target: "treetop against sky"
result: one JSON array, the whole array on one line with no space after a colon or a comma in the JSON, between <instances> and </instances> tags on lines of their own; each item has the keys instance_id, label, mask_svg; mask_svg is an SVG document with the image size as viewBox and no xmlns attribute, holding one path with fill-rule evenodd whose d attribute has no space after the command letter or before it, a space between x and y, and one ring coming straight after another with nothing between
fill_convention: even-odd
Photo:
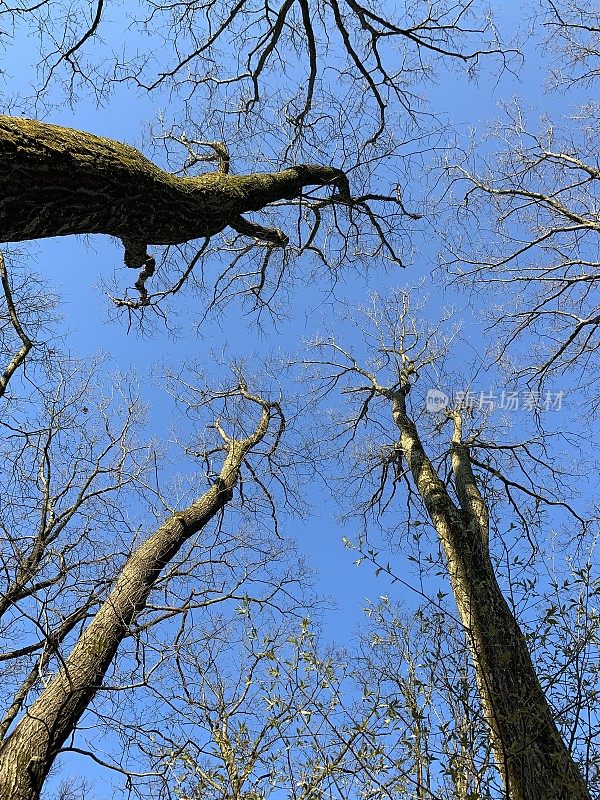
<instances>
[{"instance_id":1,"label":"treetop against sky","mask_svg":"<svg viewBox=\"0 0 600 800\"><path fill-rule=\"evenodd\" d=\"M478 2L384 3L326 0L89 3L18 0L0 7L0 38L5 49L0 126L0 239L2 244L0 532L4 581L0 606L3 639L0 788L12 800L129 796L166 798L357 797L547 800L596 797L600 789L598 730L598 575L593 563L598 526L596 448L598 300L598 108L595 100L600 12L568 0L490 10Z\"/></svg>"}]
</instances>

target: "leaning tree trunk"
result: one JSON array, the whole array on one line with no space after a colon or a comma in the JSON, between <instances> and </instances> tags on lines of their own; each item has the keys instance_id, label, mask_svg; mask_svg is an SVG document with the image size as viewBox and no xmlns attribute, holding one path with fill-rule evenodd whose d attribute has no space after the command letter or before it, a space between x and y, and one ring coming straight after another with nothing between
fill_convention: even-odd
<instances>
[{"instance_id":1,"label":"leaning tree trunk","mask_svg":"<svg viewBox=\"0 0 600 800\"><path fill-rule=\"evenodd\" d=\"M402 389L385 392L392 402L394 420L400 431L400 448L407 461L414 481L444 548L453 593L470 645L484 711L489 724L496 760L510 800L590 800L588 789L557 729L552 712L538 680L524 636L499 587L490 558L488 544L488 511L473 475L468 447L461 440L461 415L454 414L454 431L452 443L453 482L460 507L455 505L424 451L415 425L406 410L406 394L410 388L407 383Z\"/></svg>"},{"instance_id":2,"label":"leaning tree trunk","mask_svg":"<svg viewBox=\"0 0 600 800\"><path fill-rule=\"evenodd\" d=\"M227 440L228 452L218 478L207 492L183 511L172 516L145 541L127 560L110 594L77 642L62 668L32 705L0 748L0 799L5 800L37 800L44 781L62 745L73 732L81 716L101 686L105 674L136 616L144 607L151 591L162 570L176 554L188 538L202 529L230 501L243 462L250 449L264 437L269 425L272 406L262 402L262 418L251 437L240 440Z\"/></svg>"},{"instance_id":3,"label":"leaning tree trunk","mask_svg":"<svg viewBox=\"0 0 600 800\"><path fill-rule=\"evenodd\" d=\"M279 230L263 228L239 217L245 212L256 211L275 201L296 198L307 185L333 185L342 199L349 199L348 183L344 174L335 168L316 165L297 165L273 174L232 175L216 172L185 178L175 176L162 170L131 146L91 134L27 119L0 116L0 242L12 242L73 234L106 234L123 239L126 246L126 264L133 267L143 265L148 244L177 244L216 234L228 226L247 234L285 245L286 237Z\"/></svg>"}]
</instances>

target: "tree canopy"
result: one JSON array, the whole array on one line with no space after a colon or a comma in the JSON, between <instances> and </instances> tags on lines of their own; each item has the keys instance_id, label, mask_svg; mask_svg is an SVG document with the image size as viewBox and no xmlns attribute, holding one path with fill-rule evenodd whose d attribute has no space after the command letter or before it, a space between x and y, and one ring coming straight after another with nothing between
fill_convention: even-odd
<instances>
[{"instance_id":1,"label":"tree canopy","mask_svg":"<svg viewBox=\"0 0 600 800\"><path fill-rule=\"evenodd\" d=\"M475 0L383 5L343 0L133 2L18 1L0 8L0 32L7 54L0 122L0 345L1 649L0 794L10 800L73 800L119 796L189 800L317 800L321 797L469 800L592 800L600 791L597 533L597 362L598 107L595 98L600 10L542 0L528 11L489 9Z\"/></svg>"}]
</instances>

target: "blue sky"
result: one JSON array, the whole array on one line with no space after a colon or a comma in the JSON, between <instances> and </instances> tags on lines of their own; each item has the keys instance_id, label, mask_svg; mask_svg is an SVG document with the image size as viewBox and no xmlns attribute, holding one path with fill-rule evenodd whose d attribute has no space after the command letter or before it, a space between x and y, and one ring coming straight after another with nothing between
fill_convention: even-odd
<instances>
[{"instance_id":1,"label":"blue sky","mask_svg":"<svg viewBox=\"0 0 600 800\"><path fill-rule=\"evenodd\" d=\"M332 288L326 282L295 289L285 318L278 323L276 331L266 323L264 334L258 329L252 316L233 305L197 329L195 318L197 299L182 295L176 304L177 337L173 337L159 321L153 330L140 332L135 325L128 331L125 317L116 314L101 285L114 274L120 287L132 284L136 274L124 268L119 244L105 237L59 238L23 246L24 260L45 275L50 289L60 297L66 349L88 359L100 351L110 356L104 371L108 380L112 370L138 374L149 411L149 434L161 438L170 436L170 402L154 377L157 363L179 361L224 351L251 362L266 358L271 353L296 353L302 348L302 339L311 338L328 325L333 311L342 300L349 305L366 302L370 291L387 292L391 286L416 285L424 278L430 314L441 305L454 306L464 323L464 337L479 340L480 307L465 308L465 293L445 288L430 268L438 262L438 248L425 229L415 226L415 250L410 267L384 275L372 270L368 276L347 275ZM323 615L324 640L351 645L366 602L387 593L413 604L414 600L406 588L391 587L388 577L375 577L369 564L354 566L355 554L343 546L342 537L355 538L359 523L340 522L325 492L309 492L314 508L308 521L290 520L283 525L284 533L298 541L301 551L318 570L320 591L335 601L336 607ZM496 111L498 101L520 94L530 106L557 111L565 100L541 94L538 66L533 53L526 52L528 60L517 78L507 73L497 79L482 65L479 83L471 82L457 71L441 71L437 84L422 89L441 119L456 127L460 138L472 127L478 137ZM122 83L100 108L84 96L73 107L57 104L42 116L46 121L78 128L140 146L147 141L147 131L170 106L168 98L160 93L148 95ZM3 95L9 96L14 87L26 87L31 52L23 38L17 38L8 63L12 78L7 79ZM104 776L88 761L77 759L75 769L94 777L96 800L112 797ZM507 40L519 26L521 3L505 3L500 11ZM484 390L498 386L500 376L487 376L477 388ZM396 556L397 570L411 582L406 560ZM102 32L110 45L119 33L117 25ZM465 360L476 362L480 354L474 351Z\"/></svg>"}]
</instances>

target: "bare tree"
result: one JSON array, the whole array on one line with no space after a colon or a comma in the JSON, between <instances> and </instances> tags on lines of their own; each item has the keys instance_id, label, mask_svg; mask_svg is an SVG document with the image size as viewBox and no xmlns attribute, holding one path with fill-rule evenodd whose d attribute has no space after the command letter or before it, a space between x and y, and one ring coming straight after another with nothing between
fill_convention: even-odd
<instances>
[{"instance_id":1,"label":"bare tree","mask_svg":"<svg viewBox=\"0 0 600 800\"><path fill-rule=\"evenodd\" d=\"M471 678L467 646L459 625L453 632L451 617L423 608L414 618L385 598L366 609L369 620L363 631L360 650L322 650L307 618L301 621L297 631L289 631L289 619L248 607L212 640L188 638L177 654L176 677L182 688L173 698L168 677L150 688L162 707L168 699L170 713L136 731L140 748L153 770L166 774L167 786L135 787L142 794L175 796L184 800L269 798L283 791L296 800L326 796L372 795L420 800L431 797L458 800L483 800L494 786L489 739Z\"/></svg>"},{"instance_id":2,"label":"bare tree","mask_svg":"<svg viewBox=\"0 0 600 800\"><path fill-rule=\"evenodd\" d=\"M274 782L300 800L315 800L325 791L345 797L357 787L367 797L409 793L421 800L435 792L427 715L419 703L419 667L412 652L403 657L407 672L386 673L402 697L400 706L363 684L365 703L341 715L323 662L288 640L294 654L282 674L282 659L270 657L279 638L249 648L250 669L265 673L261 685L246 683L248 668L227 683L220 653L230 653L230 622L212 618L190 638L201 612L227 602L273 608L299 576L270 571L274 548L255 539L252 559L243 560L244 535L227 533L224 512L237 499L254 516L259 495L273 524L278 504L269 480L285 482L284 463L277 460L284 420L279 404L252 392L238 374L234 389L185 385L187 409L219 408L206 440L184 448L201 465L176 503L164 496L153 450L136 445L131 435L140 408L128 391L121 414L104 397L90 402L91 378L66 361L48 383L50 349L43 350L28 320L39 319L43 306L22 304L2 261L2 398L6 405L2 494L14 500L0 511L3 539L3 634L26 644L8 644L3 658L8 698L0 726L0 790L13 800L34 800L59 752L87 749L75 736L85 715L131 739L154 760L150 775L134 775L125 761L97 758L133 779L153 778L166 762L186 769L182 794L256 800ZM54 78L64 79L71 103L83 87L99 100L120 83L150 91L170 90L174 122L160 132L167 170L122 143L16 116L0 118L0 241L19 241L80 233L105 234L123 240L126 265L139 270L135 297L115 297L117 305L140 312L175 294L210 257L223 259L210 302L241 293L268 307L295 256L306 254L331 273L337 265L402 263L402 226L420 217L403 200L414 193L416 178L401 181L404 132L419 124L418 82L432 72L435 62L475 66L484 54L506 58L491 20L470 1L386 9L349 0L285 0L276 7L247 3L140 3L135 12L148 35L145 52L127 50L115 61L96 58L109 6L43 1L30 6L19 1L0 11L0 33L25 21L41 35L41 83L31 90L36 108L47 109ZM366 509L389 507L401 486L437 532L473 661L483 712L506 793L518 800L561 800L590 797L574 757L583 720L567 714L573 737L566 742L535 670L524 634L498 583L489 541L494 492L503 492L525 537L530 536L544 504L573 511L561 493L559 468L541 486L530 473L532 442L496 448L469 426L465 409L449 410L444 422L453 426L437 462L428 456L408 398L419 373L438 357L401 310L394 340L379 351L374 368L365 368L335 342L324 342L334 387L348 377L351 396L365 398L353 422L355 431L381 402L397 427L386 448L368 457L379 478ZM598 313L582 311L594 278L569 269L596 266L593 258L580 259L580 244L597 233L594 159L540 142L509 166L502 185L459 164L471 210L478 195L509 204L499 217L520 218L534 231L524 252L550 241L559 264L551 312L558 325L557 348L536 366L539 376L594 349ZM454 720L437 739L447 764L445 792L464 798L492 787L478 715L468 691L448 696ZM169 704L178 724L190 709L201 713L201 741L170 737L137 706L138 691ZM149 245L169 247L179 274L148 290L157 265ZM40 358L40 385L34 380L35 423L9 389L28 383L34 358ZM155 677L174 667L186 694L173 700ZM476 263L476 268L517 263L523 252L507 244L508 252ZM546 313L546 296L516 326L535 324ZM150 497L154 523L130 521ZM257 714L257 696L270 678L266 715ZM229 147L241 150L242 176L232 172ZM517 462L518 477L497 465L508 452ZM577 708L590 695L577 668ZM234 719L250 703L254 730ZM470 670L462 664L443 679L466 681ZM428 133L418 133L417 160L431 146ZM99 526L109 533L119 552L95 539ZM278 221L262 225L244 215L258 211ZM393 717L397 738L395 756L387 747ZM533 511L527 515L514 495L532 500ZM210 160L218 166L215 172L193 173ZM576 176L563 191L562 172ZM453 251L463 267L469 256Z\"/></svg>"},{"instance_id":3,"label":"bare tree","mask_svg":"<svg viewBox=\"0 0 600 800\"><path fill-rule=\"evenodd\" d=\"M575 0L562 0L558 2L546 0L542 5L542 20L548 32L548 40L554 52L558 53L561 63L551 71L551 80L554 87L567 89L579 85L592 86L600 75L600 47L599 43L600 25L600 10L597 5L580 3Z\"/></svg>"},{"instance_id":4,"label":"bare tree","mask_svg":"<svg viewBox=\"0 0 600 800\"><path fill-rule=\"evenodd\" d=\"M161 171L134 149L107 139L22 118L2 117L0 121L1 166L4 179L2 241L17 241L80 233L105 233L125 240L125 261L128 266L141 267L147 259L146 244L176 244L213 235L229 225L257 238L280 245L286 243L283 234L266 230L240 218L244 212L261 209L268 204L284 198L293 199L308 185L331 185L338 189L340 201L350 202L348 183L343 173L330 167L299 165L276 175L234 176L224 170L194 179L181 179ZM34 181L41 169L44 175L44 184Z\"/></svg>"},{"instance_id":5,"label":"bare tree","mask_svg":"<svg viewBox=\"0 0 600 800\"><path fill-rule=\"evenodd\" d=\"M361 703L354 697L350 667L345 665L346 654L333 651L320 655L309 619L299 621L297 629L290 629L290 619L261 614L247 608L216 642L192 642L180 652L177 669L184 688L185 712L172 721L166 734L142 743L153 764L160 763L167 772L174 796L186 799L267 798L283 790L296 800L330 795L343 798L370 779L381 782L372 746L381 713L378 691L374 690Z\"/></svg>"},{"instance_id":6,"label":"bare tree","mask_svg":"<svg viewBox=\"0 0 600 800\"><path fill-rule=\"evenodd\" d=\"M87 798L93 799L94 797L92 784L86 778L70 778L61 782L59 787L57 793L52 796L51 800L84 800Z\"/></svg>"},{"instance_id":7,"label":"bare tree","mask_svg":"<svg viewBox=\"0 0 600 800\"><path fill-rule=\"evenodd\" d=\"M495 478L506 491L511 506L516 505L513 493L534 494L537 509L546 501L567 505L563 501L544 497L544 491L533 491L478 453L507 450L518 453L519 446L486 443L476 425L467 431L468 409L447 406L443 421L452 427L438 464L427 453L408 401L413 385L441 356L434 332L420 327L409 315L407 295L402 296L395 302L390 301L383 311L373 310L372 319L381 327L371 335L379 343L368 368L361 366L353 355L333 339L316 342L322 359L313 363L322 386L341 387L351 396L363 398L351 421L351 431L372 420L373 409L383 404L392 418L398 437L385 447L383 477L370 503L381 503L383 491L389 494L382 508L388 508L401 484L406 485L410 506L421 508L438 537L452 591L470 647L483 712L490 729L496 764L508 795L518 800L554 800L590 796L580 770L557 728L556 715L545 696L533 664L525 636L498 583L490 551L490 518L494 524L488 486ZM522 454L533 454L525 443Z\"/></svg>"},{"instance_id":8,"label":"bare tree","mask_svg":"<svg viewBox=\"0 0 600 800\"><path fill-rule=\"evenodd\" d=\"M598 327L600 320L597 295L598 263L595 254L599 229L597 220L598 186L594 125L588 128L582 111L580 131L564 130L548 121L540 131L531 131L519 106L514 104L505 108L506 118L494 133L494 139L509 147L475 168L468 165L468 159L451 167L457 184L465 194L456 210L468 228L475 219L486 220L477 230L463 227L464 237L447 238L447 261L461 280L489 284L493 292L516 289L516 295L508 310L496 301L491 307L491 315L497 330L503 333L502 355L516 339L529 341L528 361L521 367L530 379L541 381L572 367L589 378L596 375L595 355L598 345Z\"/></svg>"},{"instance_id":9,"label":"bare tree","mask_svg":"<svg viewBox=\"0 0 600 800\"><path fill-rule=\"evenodd\" d=\"M263 492L269 479L259 465L268 465L284 427L279 405L251 393L241 378L234 389L211 392L202 387L195 395L195 408L222 405L221 421L215 421L213 446L196 450L194 458L206 459L208 470L192 484L192 498L172 509L156 485L152 490L147 469L157 463L152 450L136 444L133 435L140 404L130 389L123 391L124 409L119 409L114 397L92 396L93 377L58 355L52 362L54 387L46 382L18 404L4 390L2 491L4 502L1 512L3 581L1 615L6 646L1 658L8 693L1 723L0 780L3 797L36 798L52 764L99 691L120 647L133 637L138 655L138 680L146 680L139 660L145 631L166 620L193 616L194 610L250 596L252 578L263 570L263 603L273 590L264 567L274 555L269 547L244 564L243 546L208 528L234 496L245 468ZM144 537L133 528L120 504L134 508L136 490L156 498L163 521ZM6 293L6 318L15 327L13 290ZM190 557L199 534L199 548L206 548L204 557ZM163 593L165 604L150 599L158 589ZM13 369L9 386L15 386L21 374ZM19 339L30 339L17 322ZM206 491L199 492L198 482L206 482ZM178 586L170 600L170 584ZM289 582L280 574L279 586ZM244 495L252 500L248 484ZM213 472L212 461L221 459ZM99 542L95 531L104 531Z\"/></svg>"},{"instance_id":10,"label":"bare tree","mask_svg":"<svg viewBox=\"0 0 600 800\"><path fill-rule=\"evenodd\" d=\"M188 150L193 144L208 147L213 156L204 157L196 151L186 170L203 160L218 160L218 170L193 177L180 177L161 170L132 147L93 135L21 118L1 117L0 122L0 169L6 183L1 206L0 241L13 242L74 234L107 234L123 240L126 266L141 269L136 285L140 299L116 301L121 305L141 308L150 303L146 282L155 272L155 259L147 251L148 244L175 245L198 239L206 240L176 283L158 297L176 293L206 250L211 237L229 227L242 236L254 239L247 252L257 243L267 248L254 290L256 296L260 295L272 247L286 247L289 237L277 228L265 227L242 216L245 212L259 211L278 203L292 200L311 217L305 239L299 249L320 252L315 242L324 211L340 205L349 211L349 226L355 230L358 241L374 239L376 249L387 253L388 258L398 262L390 232L397 216L407 215L399 194L389 196L369 194L351 197L347 175L337 168L307 164L293 166L272 174L232 175L229 170L229 155L225 145L215 142L192 143L180 138ZM334 189L330 196L301 198L305 187L317 186ZM371 211L369 200L395 208L388 219ZM232 256L232 267L223 274L224 283L244 253ZM36 179L41 169L45 177L42 184ZM342 248L348 249L352 237L348 237Z\"/></svg>"},{"instance_id":11,"label":"bare tree","mask_svg":"<svg viewBox=\"0 0 600 800\"><path fill-rule=\"evenodd\" d=\"M298 255L329 278L354 265L361 269L379 259L384 264L402 264L411 248L407 236L420 213L410 207L422 166L422 153L430 148L431 112L419 96L420 86L446 62L470 74L490 56L502 68L515 54L503 46L487 9L474 2L409 4L388 9L357 2L287 0L274 7L251 3L148 3L143 0L127 8L136 21L130 29L112 5L45 0L32 6L15 3L3 13L7 39L33 29L40 48L38 70L31 78L33 103L16 96L6 107L30 115L53 112L53 86L62 85L73 105L80 95L106 100L115 85L155 92L168 107L157 141L179 142L180 150L169 158L169 175L158 171L132 151L113 145L98 161L100 141L79 133L79 159L72 135L47 128L45 138L55 140L55 148L44 149L41 127L32 135L31 170L55 160L60 176L48 174L49 197L40 198L59 225L30 222L23 231L23 216L37 215L29 200L8 191L1 210L16 221L13 231L0 225L0 237L6 241L90 230L107 232L125 240L126 263L142 269L133 296L112 291L117 304L131 312L160 307L186 283L204 286L205 265L224 264L212 285L207 283L211 307L241 296L259 310L273 310L273 299L298 271ZM93 222L76 176L84 165L92 196L104 196L104 208ZM156 268L146 249L148 243L171 244L151 293L145 284ZM260 210L286 220L285 234L277 224L262 225L241 215ZM17 178L14 145L27 147L14 139L6 154L15 166L7 171L13 188L30 184ZM190 171L208 156L219 162L219 173L199 176ZM113 53L103 44L103 31L118 27L123 34ZM228 146L244 175L229 175ZM143 53L127 31L144 30ZM65 224L63 213L71 205L77 219ZM419 121L414 148L408 130ZM334 188L334 192L305 191L310 186ZM59 167L58 150L72 154ZM76 184L67 189L69 173ZM108 169L113 176L104 187ZM411 173L413 157L417 182Z\"/></svg>"},{"instance_id":12,"label":"bare tree","mask_svg":"<svg viewBox=\"0 0 600 800\"><path fill-rule=\"evenodd\" d=\"M383 701L388 732L384 739L388 762L387 771L391 786L402 787L403 796L416 800L436 797L451 800L480 800L500 794L501 790L493 763L489 733L477 694L467 642L462 627L449 610L423 603L414 614L385 594L366 608L368 621L361 631L357 678L366 688L376 686Z\"/></svg>"},{"instance_id":13,"label":"bare tree","mask_svg":"<svg viewBox=\"0 0 600 800\"><path fill-rule=\"evenodd\" d=\"M383 9L357 0L330 0L321 4L306 0L284 0L273 7L257 5L245 0L229 5L217 0L201 4L192 1L175 4L139 2L130 6L136 29L144 29L151 53L141 54L125 28L122 42L131 59L97 57L103 42L103 27L115 22L115 10L101 0L91 8L85 4L44 0L31 7L19 2L4 11L5 22L35 30L40 43L37 94L40 100L53 83L62 81L71 99L84 89L88 95L103 97L116 82L126 81L149 92L166 87L188 102L203 97L210 112L241 99L244 115L262 119L268 104L276 100L284 121L300 138L313 136L317 126L335 118L336 111L325 111L331 101L348 121L350 111L360 109L371 118L361 140L375 141L382 133L394 106L412 117L419 112L420 100L413 87L433 72L438 63L455 63L472 72L485 56L498 56L502 65L508 57L486 8L468 0L458 3L408 4ZM337 95L336 84L342 85L347 108ZM230 51L238 55L230 60L223 56Z\"/></svg>"},{"instance_id":14,"label":"bare tree","mask_svg":"<svg viewBox=\"0 0 600 800\"><path fill-rule=\"evenodd\" d=\"M459 281L479 291L489 286L489 317L493 331L498 337L496 356L509 356L522 374L538 385L569 370L589 386L597 380L598 327L600 320L598 301L598 159L597 155L598 107L594 93L600 47L599 9L570 0L549 0L541 3L531 35L548 55L548 63L542 66L542 75L548 74L548 91L566 92L560 99L550 93L546 104L540 99L533 110L517 99L504 104L500 118L491 123L482 140L445 159L444 165L453 183L455 219L451 225L446 217L442 234L446 247L445 261ZM558 100L562 107L549 112L545 107ZM511 300L502 304L508 293Z\"/></svg>"}]
</instances>

